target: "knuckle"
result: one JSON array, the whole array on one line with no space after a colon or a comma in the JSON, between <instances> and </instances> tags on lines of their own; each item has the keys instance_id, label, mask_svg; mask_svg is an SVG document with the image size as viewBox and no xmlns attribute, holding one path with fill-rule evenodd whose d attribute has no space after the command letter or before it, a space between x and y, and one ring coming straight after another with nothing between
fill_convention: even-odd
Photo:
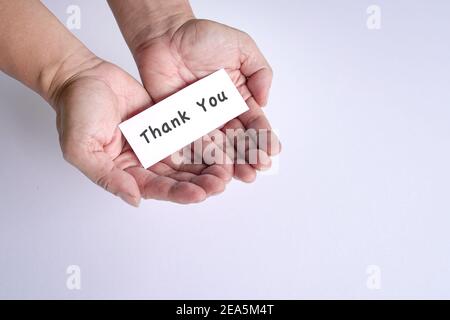
<instances>
[{"instance_id":1,"label":"knuckle","mask_svg":"<svg viewBox=\"0 0 450 320\"><path fill-rule=\"evenodd\" d=\"M100 177L96 179L95 183L102 188L107 191L110 192L110 179L105 175L100 175Z\"/></svg>"}]
</instances>

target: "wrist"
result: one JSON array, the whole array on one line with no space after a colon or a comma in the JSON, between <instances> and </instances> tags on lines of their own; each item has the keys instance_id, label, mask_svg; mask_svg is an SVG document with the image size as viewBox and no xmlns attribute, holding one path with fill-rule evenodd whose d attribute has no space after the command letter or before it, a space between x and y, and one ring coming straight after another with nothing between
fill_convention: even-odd
<instances>
[{"instance_id":1,"label":"wrist","mask_svg":"<svg viewBox=\"0 0 450 320\"><path fill-rule=\"evenodd\" d=\"M136 54L141 48L154 39L162 37L171 37L178 28L190 20L195 19L191 6L187 0L135 0L131 2L124 3L124 1L118 0L108 0L108 1L126 41L133 54Z\"/></svg>"},{"instance_id":2,"label":"wrist","mask_svg":"<svg viewBox=\"0 0 450 320\"><path fill-rule=\"evenodd\" d=\"M96 56L85 47L81 47L66 56L60 60L50 65L46 66L40 75L40 87L43 89L41 94L44 98L58 114L59 105L58 107L59 98L63 90L81 73L99 64L102 60Z\"/></svg>"},{"instance_id":3,"label":"wrist","mask_svg":"<svg viewBox=\"0 0 450 320\"><path fill-rule=\"evenodd\" d=\"M155 39L166 37L170 39L175 32L183 25L187 22L196 18L194 15L184 14L172 14L172 15L165 17L165 19L158 22L149 24L145 27L135 34L129 46L134 56L142 49L145 48L148 43Z\"/></svg>"}]
</instances>

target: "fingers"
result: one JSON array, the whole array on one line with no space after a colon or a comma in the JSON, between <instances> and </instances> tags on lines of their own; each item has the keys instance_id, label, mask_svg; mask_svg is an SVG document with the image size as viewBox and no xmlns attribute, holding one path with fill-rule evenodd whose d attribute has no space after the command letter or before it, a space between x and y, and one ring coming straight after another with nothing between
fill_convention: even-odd
<instances>
[{"instance_id":1,"label":"fingers","mask_svg":"<svg viewBox=\"0 0 450 320\"><path fill-rule=\"evenodd\" d=\"M142 196L146 199L166 200L182 204L197 203L206 199L207 194L203 188L193 183L185 181L177 181L176 179L166 176L161 175L141 167L132 167L125 170L134 177L142 193Z\"/></svg>"},{"instance_id":2,"label":"fingers","mask_svg":"<svg viewBox=\"0 0 450 320\"><path fill-rule=\"evenodd\" d=\"M279 153L281 149L280 143L277 137L273 132L269 123L262 110L253 97L249 97L246 102L249 107L249 111L227 123L221 130L225 131L229 140L235 151L234 164L235 162L235 170L234 177L245 182L252 182L256 177L256 170L268 170L271 166L271 161L270 157Z\"/></svg>"},{"instance_id":3,"label":"fingers","mask_svg":"<svg viewBox=\"0 0 450 320\"><path fill-rule=\"evenodd\" d=\"M188 149L188 157L182 157L183 161L179 162L174 161L173 157L168 157L160 162L152 166L146 170L136 165L125 170L134 177L144 198L149 199L165 200L183 204L202 202L206 197L220 193L224 191L226 183L231 180L233 172L232 164L230 160L226 161L226 156L222 151L208 135L196 142L201 142L199 149L194 147L195 143L191 144ZM207 150L213 148L214 157L212 164L205 156ZM202 163L194 163L191 157L193 152ZM219 158L218 164L213 162Z\"/></svg>"},{"instance_id":4,"label":"fingers","mask_svg":"<svg viewBox=\"0 0 450 320\"><path fill-rule=\"evenodd\" d=\"M110 171L105 174L98 179L97 184L104 188L106 190L118 196L123 200L129 204L133 206L138 207L140 202L141 197L139 189L134 178L128 173L113 166Z\"/></svg>"},{"instance_id":5,"label":"fingers","mask_svg":"<svg viewBox=\"0 0 450 320\"><path fill-rule=\"evenodd\" d=\"M207 196L218 194L224 191L225 187L226 181L220 178L213 174L208 173L203 170L200 174L195 174L190 172L178 171L173 169L168 165L162 162L160 162L149 168L150 171L158 175L165 176L176 180L180 182L189 182L194 184L202 188L205 192Z\"/></svg>"},{"instance_id":6,"label":"fingers","mask_svg":"<svg viewBox=\"0 0 450 320\"><path fill-rule=\"evenodd\" d=\"M233 139L227 147L227 148L233 148L234 155L233 160L235 164L234 167L234 177L239 180L249 183L254 181L256 178L256 171L254 167L245 161L245 152L244 150L244 154L240 153L239 155L239 149L238 144L242 142L240 142L240 135L236 134L237 130L243 131L244 128L241 122L237 119L233 119L225 125L222 129L223 131L228 132L228 139ZM233 135L231 138L228 130L232 130ZM244 161L239 161L239 159Z\"/></svg>"},{"instance_id":7,"label":"fingers","mask_svg":"<svg viewBox=\"0 0 450 320\"><path fill-rule=\"evenodd\" d=\"M87 151L83 148L73 145L63 149L64 158L70 163L78 168L89 178L94 182L106 190L119 197L130 205L137 207L140 202L141 196L139 188L134 178L128 173L117 167L111 159L109 155L102 151Z\"/></svg>"},{"instance_id":8,"label":"fingers","mask_svg":"<svg viewBox=\"0 0 450 320\"><path fill-rule=\"evenodd\" d=\"M267 155L271 156L275 156L281 152L281 144L277 136L273 131L269 122L263 111L251 96L246 102L250 110L238 117L242 123L243 127L247 130L252 129L257 132L257 141L258 149L264 151Z\"/></svg>"},{"instance_id":9,"label":"fingers","mask_svg":"<svg viewBox=\"0 0 450 320\"><path fill-rule=\"evenodd\" d=\"M208 165L201 173L209 173L215 175L220 178L227 182L231 181L233 174L233 164L232 160L226 152L226 149L223 148L227 141L225 134L221 131L217 129L202 138L202 151L200 155L204 162Z\"/></svg>"},{"instance_id":10,"label":"fingers","mask_svg":"<svg viewBox=\"0 0 450 320\"><path fill-rule=\"evenodd\" d=\"M241 37L240 45L240 49L243 54L243 57L241 61L241 71L247 78L247 86L258 104L261 106L265 106L268 100L270 88L272 83L273 73L272 69L252 38L246 34L244 32Z\"/></svg>"},{"instance_id":11,"label":"fingers","mask_svg":"<svg viewBox=\"0 0 450 320\"><path fill-rule=\"evenodd\" d=\"M226 136L219 130L214 130L213 132L196 141L181 151L185 154L179 155L180 161L175 162L171 156L161 161L175 170L180 171L190 172L198 175L203 174L211 174L226 182L230 181L233 175L233 168L232 161L224 151L222 144L226 143Z\"/></svg>"},{"instance_id":12,"label":"fingers","mask_svg":"<svg viewBox=\"0 0 450 320\"><path fill-rule=\"evenodd\" d=\"M153 172L171 177L179 181L188 181L202 187L205 191L207 196L215 195L224 191L226 185L231 179L233 175L233 166L231 161L217 144L225 140L223 133L219 130L215 130L213 138L207 135L198 140L182 150L185 154L181 155L177 154L181 161L174 161L173 157L169 157L165 159L160 163L150 168Z\"/></svg>"}]
</instances>

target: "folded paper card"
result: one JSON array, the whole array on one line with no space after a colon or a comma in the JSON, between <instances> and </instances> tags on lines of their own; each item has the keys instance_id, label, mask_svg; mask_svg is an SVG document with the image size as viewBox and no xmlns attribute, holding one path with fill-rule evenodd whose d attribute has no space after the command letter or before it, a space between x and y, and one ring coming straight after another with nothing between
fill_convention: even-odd
<instances>
[{"instance_id":1,"label":"folded paper card","mask_svg":"<svg viewBox=\"0 0 450 320\"><path fill-rule=\"evenodd\" d=\"M179 150L248 110L247 105L225 70L221 69L189 86L120 124L119 127L143 166L147 168Z\"/></svg>"}]
</instances>

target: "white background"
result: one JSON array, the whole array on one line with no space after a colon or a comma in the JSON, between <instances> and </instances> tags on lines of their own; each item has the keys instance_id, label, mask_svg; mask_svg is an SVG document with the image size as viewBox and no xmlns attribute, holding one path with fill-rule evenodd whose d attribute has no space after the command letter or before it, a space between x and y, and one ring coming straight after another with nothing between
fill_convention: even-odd
<instances>
[{"instance_id":1,"label":"white background","mask_svg":"<svg viewBox=\"0 0 450 320\"><path fill-rule=\"evenodd\" d=\"M252 186L232 181L225 193L197 205L185 206L146 200L138 210L129 207L93 184L62 160L54 124L54 113L41 98L5 75L0 75L0 298L413 298L450 298L449 178L450 106L449 20L450 5L449 1L377 1L382 10L382 30L372 31L366 27L368 1L259 1L196 0L192 2L197 16L217 20L247 31L253 36L274 68L275 77L267 115L281 134L284 148L277 174L260 177ZM138 78L136 68L105 1L49 1L45 4L65 23L67 5L75 4L81 7L81 30L72 31L98 55L120 65ZM80 265L82 290L72 292L66 288L66 267ZM368 290L366 269L371 264L381 268L381 289Z\"/></svg>"}]
</instances>

